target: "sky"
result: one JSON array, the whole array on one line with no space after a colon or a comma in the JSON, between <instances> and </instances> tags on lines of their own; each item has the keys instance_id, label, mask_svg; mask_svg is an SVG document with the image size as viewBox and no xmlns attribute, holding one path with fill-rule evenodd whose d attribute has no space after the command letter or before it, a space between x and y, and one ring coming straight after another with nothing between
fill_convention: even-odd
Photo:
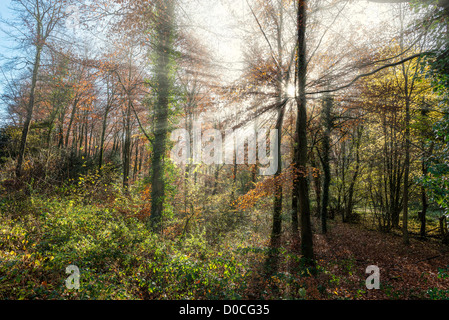
<instances>
[{"instance_id":1,"label":"sky","mask_svg":"<svg viewBox=\"0 0 449 320\"><path fill-rule=\"evenodd\" d=\"M237 21L246 17L252 17L245 0L181 0L182 5L188 20L189 28L193 30L204 43L208 44L215 56L217 63L222 66L222 75L229 79L235 79L243 67L243 63L242 47L246 45L241 41L241 34L239 30ZM385 11L388 5L375 4L364 1L360 1L362 4L357 14L350 15L347 20L343 19L341 23L354 23L372 26L385 17ZM3 19L7 19L11 17L11 13L8 7L10 0L0 0L0 15ZM0 55L8 55L8 47L11 47L4 35L0 30ZM5 77L1 68L0 71L0 94L3 92ZM2 121L2 103L0 99L0 126ZM0 60L0 69L2 64Z\"/></svg>"},{"instance_id":2,"label":"sky","mask_svg":"<svg viewBox=\"0 0 449 320\"><path fill-rule=\"evenodd\" d=\"M8 12L7 8L10 2L10 0L1 0L0 3L0 12L3 17L7 17L4 15L7 15L7 10Z\"/></svg>"},{"instance_id":3,"label":"sky","mask_svg":"<svg viewBox=\"0 0 449 320\"><path fill-rule=\"evenodd\" d=\"M7 9L10 4L10 0L0 0L0 17L3 19L10 19L11 17L11 10ZM7 38L4 33L0 30L0 54L5 54L6 52L5 51L7 47L10 47L10 43L9 45L8 42ZM3 24L2 27L4 27Z\"/></svg>"},{"instance_id":4,"label":"sky","mask_svg":"<svg viewBox=\"0 0 449 320\"><path fill-rule=\"evenodd\" d=\"M234 79L239 76L239 72L243 67L243 61L242 48L246 45L242 40L241 33L237 25L237 21L247 21L253 19L246 0L184 0L186 10L197 27L194 29L203 41L211 48L215 55L217 60L226 68L229 78ZM369 37L369 30L388 18L391 12L391 5L370 2L361 0L363 1L349 3L345 8L344 12L339 18L332 28L337 33L344 29L350 32L367 32ZM336 10L331 10L328 18L332 20ZM256 26L256 36L263 36L259 31ZM331 31L328 36L333 36Z\"/></svg>"},{"instance_id":5,"label":"sky","mask_svg":"<svg viewBox=\"0 0 449 320\"><path fill-rule=\"evenodd\" d=\"M233 80L237 77L242 67L242 62L243 58L241 49L242 43L236 23L237 19L242 18L246 13L245 0L218 0L214 1L206 0L186 0L186 10L190 18L193 23L189 26L192 27L196 35L201 39L204 44L208 45L215 56L216 61L224 68L222 72L226 72L228 77Z\"/></svg>"},{"instance_id":6,"label":"sky","mask_svg":"<svg viewBox=\"0 0 449 320\"><path fill-rule=\"evenodd\" d=\"M0 0L0 16L2 19L6 19L10 18L11 14L9 9L8 11L8 7L10 3L10 0ZM0 55L7 55L9 50L6 48L10 47L10 45L4 33L0 31ZM1 127L4 122L5 115L4 113L4 109L1 99L0 101L0 125ZM5 81L3 73L1 69L0 70L0 96L3 92L4 84ZM1 60L0 62L0 69L1 67Z\"/></svg>"}]
</instances>

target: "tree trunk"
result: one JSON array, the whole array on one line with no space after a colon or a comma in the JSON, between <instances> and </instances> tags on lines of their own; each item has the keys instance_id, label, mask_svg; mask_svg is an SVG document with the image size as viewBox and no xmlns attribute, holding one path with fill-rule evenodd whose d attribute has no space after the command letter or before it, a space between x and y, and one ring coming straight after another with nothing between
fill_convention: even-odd
<instances>
[{"instance_id":1,"label":"tree trunk","mask_svg":"<svg viewBox=\"0 0 449 320\"><path fill-rule=\"evenodd\" d=\"M282 159L281 155L282 137L282 130L284 117L285 107L282 103L283 97L283 80L284 76L282 68L283 58L282 38L283 26L283 3L280 1L279 12L279 19L276 24L277 28L277 39L279 68L277 76L276 92L276 96L278 107L278 111L275 129L278 131L277 140L277 148L276 152L277 160L277 170L274 177L274 189L275 187L273 214L272 229L270 241L270 253L267 260L268 275L278 271L279 253L279 249L281 245L282 221L282 215L283 193L282 183L279 178L282 172Z\"/></svg>"},{"instance_id":2,"label":"tree trunk","mask_svg":"<svg viewBox=\"0 0 449 320\"><path fill-rule=\"evenodd\" d=\"M26 143L33 115L35 104L35 92L40 64L43 47L40 44L36 49L36 54L33 69L32 79L28 105L27 110L25 121L23 126L21 139L20 143L18 156L16 170L16 177L19 178L22 176L23 162L25 151Z\"/></svg>"},{"instance_id":3,"label":"tree trunk","mask_svg":"<svg viewBox=\"0 0 449 320\"><path fill-rule=\"evenodd\" d=\"M59 126L58 141L58 148L61 149L63 148L64 138L63 122L61 122Z\"/></svg>"},{"instance_id":4,"label":"tree trunk","mask_svg":"<svg viewBox=\"0 0 449 320\"><path fill-rule=\"evenodd\" d=\"M109 111L110 105L107 105L105 111L102 124L102 130L100 140L99 152L100 152L99 156L98 169L100 173L101 173L103 165L104 155L104 149L105 137L107 126L107 119Z\"/></svg>"},{"instance_id":5,"label":"tree trunk","mask_svg":"<svg viewBox=\"0 0 449 320\"><path fill-rule=\"evenodd\" d=\"M69 122L65 139L65 148L68 148L68 143L70 135L70 132L72 128L72 126L76 113L78 101L78 99L75 99L73 103L72 110ZM76 136L74 135L73 135L74 137ZM72 145L73 147L73 142Z\"/></svg>"},{"instance_id":6,"label":"tree trunk","mask_svg":"<svg viewBox=\"0 0 449 320\"><path fill-rule=\"evenodd\" d=\"M403 240L404 244L409 244L408 223L408 213L409 191L409 181L410 159L410 126L409 128L410 122L410 102L407 98L406 105L406 111L405 124L406 128L405 135L405 150L404 173L404 185L403 192L404 190L403 199Z\"/></svg>"},{"instance_id":7,"label":"tree trunk","mask_svg":"<svg viewBox=\"0 0 449 320\"><path fill-rule=\"evenodd\" d=\"M218 191L218 185L219 177L219 173L222 167L221 167L218 165L215 166L214 179L214 183L212 195L216 195Z\"/></svg>"},{"instance_id":8,"label":"tree trunk","mask_svg":"<svg viewBox=\"0 0 449 320\"><path fill-rule=\"evenodd\" d=\"M283 192L282 183L279 178L282 171L281 142L282 144L282 127L285 108L283 105L278 111L278 115L276 129L278 131L277 144L277 170L274 177L275 181L275 189L274 202L273 215L272 228L270 240L270 252L266 264L268 274L272 274L278 270L279 251L278 253L281 244L282 222L282 214Z\"/></svg>"},{"instance_id":9,"label":"tree trunk","mask_svg":"<svg viewBox=\"0 0 449 320\"><path fill-rule=\"evenodd\" d=\"M421 224L420 229L420 235L422 239L426 238L426 216L428 205L427 197L425 188L423 185L421 188L422 206L422 210L419 214L419 216Z\"/></svg>"},{"instance_id":10,"label":"tree trunk","mask_svg":"<svg viewBox=\"0 0 449 320\"><path fill-rule=\"evenodd\" d=\"M322 162L324 174L323 185L323 189L321 209L321 221L322 233L327 233L327 221L329 201L329 192L331 176L330 167L330 136L332 123L331 116L331 111L333 102L331 96L326 96L323 106L323 117L324 133L322 145L323 151Z\"/></svg>"},{"instance_id":11,"label":"tree trunk","mask_svg":"<svg viewBox=\"0 0 449 320\"><path fill-rule=\"evenodd\" d=\"M426 218L427 210L429 205L428 201L426 188L422 185L421 187L422 209L420 217L421 225L420 230L420 234L421 238L425 238L426 236ZM427 166L425 157L423 157L422 164L422 173L423 177L427 177L428 173L428 168ZM425 152L424 141L423 143L423 152L428 155L431 155L433 151L434 145L433 143L431 144L430 149L426 152Z\"/></svg>"},{"instance_id":12,"label":"tree trunk","mask_svg":"<svg viewBox=\"0 0 449 320\"><path fill-rule=\"evenodd\" d=\"M130 166L131 146L131 126L130 122L131 114L131 102L129 101L128 104L126 111L125 118L125 129L124 127L125 137L123 149L123 188L128 191L129 185ZM129 99L127 99L130 100L130 96Z\"/></svg>"},{"instance_id":13,"label":"tree trunk","mask_svg":"<svg viewBox=\"0 0 449 320\"><path fill-rule=\"evenodd\" d=\"M171 91L170 67L171 53L173 42L173 21L174 7L173 0L166 1L156 1L156 9L159 16L159 20L156 26L156 43L157 58L155 74L156 78L156 93L157 95L155 107L155 124L152 167L152 179L151 210L150 223L152 228L157 232L162 231L162 216L165 197L165 187L163 162L166 151L166 140L168 132L168 121L169 99Z\"/></svg>"},{"instance_id":14,"label":"tree trunk","mask_svg":"<svg viewBox=\"0 0 449 320\"><path fill-rule=\"evenodd\" d=\"M93 145L94 145L94 132L95 124L92 120L92 124L90 130L89 139L89 143L88 156L93 156L94 154L94 149L95 149Z\"/></svg>"},{"instance_id":15,"label":"tree trunk","mask_svg":"<svg viewBox=\"0 0 449 320\"><path fill-rule=\"evenodd\" d=\"M404 79L404 85L405 107L405 150L404 173L403 201L403 223L402 227L403 235L403 242L406 246L409 244L408 221L408 215L409 193L409 182L410 160L410 104L411 102L409 88L408 74L406 71L404 63L402 67ZM402 51L403 49L403 22L402 11L400 15L401 21L401 34L400 45Z\"/></svg>"},{"instance_id":16,"label":"tree trunk","mask_svg":"<svg viewBox=\"0 0 449 320\"><path fill-rule=\"evenodd\" d=\"M348 200L346 210L346 217L350 217L352 214L354 205L353 200L353 198L355 186L356 181L359 174L360 164L360 155L359 153L361 140L362 130L363 130L360 126L356 128L357 133L357 137L354 137L357 139L355 143L356 145L356 151L355 149L356 157L356 165L351 181L348 191Z\"/></svg>"},{"instance_id":17,"label":"tree trunk","mask_svg":"<svg viewBox=\"0 0 449 320\"><path fill-rule=\"evenodd\" d=\"M313 187L315 192L316 210L315 214L316 218L320 219L321 217L321 205L322 191L321 174L318 168L319 164L315 159L315 157L314 153L311 153L311 157L310 162L311 166L316 170L313 175ZM319 153L319 151L316 152Z\"/></svg>"},{"instance_id":18,"label":"tree trunk","mask_svg":"<svg viewBox=\"0 0 449 320\"><path fill-rule=\"evenodd\" d=\"M235 153L233 161L233 173L232 178L233 184L232 182L231 200L231 204L233 204L235 200L235 194L237 187L237 181L236 183L237 177L238 168L237 163L237 153ZM236 136L235 133L233 138L234 140L234 146L238 145L237 144ZM196 177L195 179L195 184L196 182Z\"/></svg>"},{"instance_id":19,"label":"tree trunk","mask_svg":"<svg viewBox=\"0 0 449 320\"><path fill-rule=\"evenodd\" d=\"M139 161L139 157L140 145L138 137L135 142L135 158L133 170L133 180L135 181L137 176L138 170Z\"/></svg>"},{"instance_id":20,"label":"tree trunk","mask_svg":"<svg viewBox=\"0 0 449 320\"><path fill-rule=\"evenodd\" d=\"M85 123L85 129L84 133L85 137L84 143L85 141L84 150L84 156L87 157L88 155L89 147L88 143L89 143L88 137L89 138L88 134L89 128L89 110L86 110Z\"/></svg>"},{"instance_id":21,"label":"tree trunk","mask_svg":"<svg viewBox=\"0 0 449 320\"><path fill-rule=\"evenodd\" d=\"M307 0L298 0L297 24L298 28L298 32L297 77L298 88L297 107L296 133L298 144L298 148L295 157L295 170L299 175L297 181L297 186L301 228L301 253L306 264L314 268L315 264L314 260L313 239L310 212L309 194L307 174L307 160L308 156L307 137L307 123L306 94L305 90L306 84L307 60L306 59L306 12Z\"/></svg>"}]
</instances>

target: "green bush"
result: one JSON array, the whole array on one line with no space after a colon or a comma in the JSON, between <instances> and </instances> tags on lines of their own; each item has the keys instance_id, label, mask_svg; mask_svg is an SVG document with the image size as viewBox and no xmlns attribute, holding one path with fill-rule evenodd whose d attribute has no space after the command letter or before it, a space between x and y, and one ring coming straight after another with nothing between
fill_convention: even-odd
<instances>
[{"instance_id":1,"label":"green bush","mask_svg":"<svg viewBox=\"0 0 449 320\"><path fill-rule=\"evenodd\" d=\"M161 238L147 230L144 222L113 210L92 205L84 205L74 200L51 199L32 196L28 204L28 213L15 218L7 214L2 215L0 240L0 299L139 299L143 298L164 299L240 299L245 289L246 268L230 253L218 252L209 248L204 239L197 236L188 238L181 243ZM77 265L81 273L79 290L70 290L65 287L65 268L70 265Z\"/></svg>"}]
</instances>

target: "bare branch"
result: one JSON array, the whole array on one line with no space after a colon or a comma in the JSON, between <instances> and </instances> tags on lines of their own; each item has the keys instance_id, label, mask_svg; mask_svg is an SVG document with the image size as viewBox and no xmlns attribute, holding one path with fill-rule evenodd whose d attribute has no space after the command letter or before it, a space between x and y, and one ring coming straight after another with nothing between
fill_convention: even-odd
<instances>
[{"instance_id":1,"label":"bare branch","mask_svg":"<svg viewBox=\"0 0 449 320\"><path fill-rule=\"evenodd\" d=\"M423 52L425 53L421 53L410 56L399 61L394 63L387 64L372 71L368 73L362 74L356 77L351 81L347 84L333 89L316 91L314 92L306 92L306 95L310 95L335 92L349 87L359 80L359 79L370 76L384 69L397 66L403 64L408 61L418 58L419 58L426 54L428 54L431 52Z\"/></svg>"}]
</instances>

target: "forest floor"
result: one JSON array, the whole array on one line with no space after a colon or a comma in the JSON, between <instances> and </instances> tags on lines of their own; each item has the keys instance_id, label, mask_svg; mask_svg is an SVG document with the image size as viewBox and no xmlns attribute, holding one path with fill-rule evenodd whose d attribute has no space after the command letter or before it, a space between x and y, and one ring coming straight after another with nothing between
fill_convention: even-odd
<instances>
[{"instance_id":1,"label":"forest floor","mask_svg":"<svg viewBox=\"0 0 449 320\"><path fill-rule=\"evenodd\" d=\"M433 239L423 240L415 238L410 238L410 245L405 246L402 241L402 237L393 233L383 233L376 230L369 230L361 224L350 224L332 220L327 234L316 234L314 239L315 253L319 266L331 274L331 279L322 279L318 276L318 283L324 280L328 285L326 296L354 299L449 299L449 247L440 243ZM366 279L371 274L366 274L366 268L371 265L379 266L380 272L380 290L366 290Z\"/></svg>"},{"instance_id":2,"label":"forest floor","mask_svg":"<svg viewBox=\"0 0 449 320\"><path fill-rule=\"evenodd\" d=\"M0 299L160 299L193 300L248 299L352 299L356 300L429 299L449 299L449 246L442 244L438 239L430 238L426 240L410 237L410 245L404 246L399 229L386 233L369 229L366 223L343 223L338 219L329 221L327 234L319 233L319 221L314 221L314 249L317 266L316 277L311 276L308 269L295 263L299 260L288 241L291 237L285 234L285 244L280 253L279 271L270 276L264 273L269 244L269 212L251 212L250 216L259 220L240 222L240 228L219 237L214 232L193 234L181 240L177 227L184 225L178 221L163 235L155 235L136 214L135 203L123 196L103 203L89 203L82 197L76 195L51 197L34 194L28 197L6 193L0 197ZM66 287L68 265L76 265L81 271L80 290L72 290ZM380 289L367 290L367 266L378 266L380 273ZM231 218L227 214L219 217Z\"/></svg>"}]
</instances>

